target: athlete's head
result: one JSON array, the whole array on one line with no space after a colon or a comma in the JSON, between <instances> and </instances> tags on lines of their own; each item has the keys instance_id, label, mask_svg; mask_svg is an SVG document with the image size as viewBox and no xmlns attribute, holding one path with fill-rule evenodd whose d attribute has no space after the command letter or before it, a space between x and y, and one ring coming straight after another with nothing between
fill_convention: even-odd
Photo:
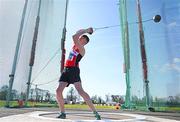
<instances>
[{"instance_id":1,"label":"athlete's head","mask_svg":"<svg viewBox=\"0 0 180 122\"><path fill-rule=\"evenodd\" d=\"M83 35L79 38L79 42L83 45L86 45L89 41L89 37L87 35Z\"/></svg>"}]
</instances>

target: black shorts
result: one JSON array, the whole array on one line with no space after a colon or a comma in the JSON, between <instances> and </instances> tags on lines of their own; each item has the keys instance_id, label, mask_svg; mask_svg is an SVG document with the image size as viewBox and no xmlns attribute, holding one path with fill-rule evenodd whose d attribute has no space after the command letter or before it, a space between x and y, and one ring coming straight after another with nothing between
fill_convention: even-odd
<instances>
[{"instance_id":1,"label":"black shorts","mask_svg":"<svg viewBox=\"0 0 180 122\"><path fill-rule=\"evenodd\" d=\"M76 82L81 82L80 75L80 71L79 67L65 67L60 77L59 82L67 82L68 83L67 88L69 85L70 84L74 84Z\"/></svg>"}]
</instances>

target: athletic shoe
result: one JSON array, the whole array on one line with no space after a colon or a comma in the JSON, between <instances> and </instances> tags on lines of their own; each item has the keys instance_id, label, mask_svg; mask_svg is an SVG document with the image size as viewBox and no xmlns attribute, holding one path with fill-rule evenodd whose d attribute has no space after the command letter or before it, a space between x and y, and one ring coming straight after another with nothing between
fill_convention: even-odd
<instances>
[{"instance_id":1,"label":"athletic shoe","mask_svg":"<svg viewBox=\"0 0 180 122\"><path fill-rule=\"evenodd\" d=\"M58 117L57 115L57 118L64 119L66 119L66 114L65 113L61 113L61 115L60 113Z\"/></svg>"},{"instance_id":2,"label":"athletic shoe","mask_svg":"<svg viewBox=\"0 0 180 122\"><path fill-rule=\"evenodd\" d=\"M99 112L94 112L96 120L101 120L101 116L97 113Z\"/></svg>"}]
</instances>

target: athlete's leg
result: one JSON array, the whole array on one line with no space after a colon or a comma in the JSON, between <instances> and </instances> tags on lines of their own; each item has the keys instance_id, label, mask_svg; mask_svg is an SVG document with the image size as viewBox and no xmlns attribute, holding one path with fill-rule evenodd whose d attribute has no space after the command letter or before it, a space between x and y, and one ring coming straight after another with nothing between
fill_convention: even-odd
<instances>
[{"instance_id":1,"label":"athlete's leg","mask_svg":"<svg viewBox=\"0 0 180 122\"><path fill-rule=\"evenodd\" d=\"M64 102L63 95L62 95L64 88L69 84L66 82L60 82L58 88L56 90L56 96L59 107L59 109L63 114L65 112L64 107Z\"/></svg>"},{"instance_id":2,"label":"athlete's leg","mask_svg":"<svg viewBox=\"0 0 180 122\"><path fill-rule=\"evenodd\" d=\"M88 94L83 90L81 82L75 82L74 85L80 95L82 96L86 103L90 108L93 112L94 113L97 120L101 120L101 117L96 110Z\"/></svg>"},{"instance_id":3,"label":"athlete's leg","mask_svg":"<svg viewBox=\"0 0 180 122\"><path fill-rule=\"evenodd\" d=\"M96 110L88 94L83 90L81 82L75 82L74 85L78 92L83 98L88 106L89 106L92 111L96 111Z\"/></svg>"}]
</instances>

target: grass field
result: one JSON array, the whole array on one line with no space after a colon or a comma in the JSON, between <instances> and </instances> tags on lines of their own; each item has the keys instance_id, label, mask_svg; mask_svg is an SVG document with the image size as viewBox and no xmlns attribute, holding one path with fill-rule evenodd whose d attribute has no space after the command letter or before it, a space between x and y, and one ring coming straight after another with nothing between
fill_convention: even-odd
<instances>
[{"instance_id":1,"label":"grass field","mask_svg":"<svg viewBox=\"0 0 180 122\"><path fill-rule=\"evenodd\" d=\"M180 107L166 107L163 106L159 107L154 107L155 109L155 111L164 112L162 111L167 112L180 112ZM136 106L136 108L137 110L146 111L146 107L144 106Z\"/></svg>"},{"instance_id":2,"label":"grass field","mask_svg":"<svg viewBox=\"0 0 180 122\"><path fill-rule=\"evenodd\" d=\"M57 104L53 104L42 102L44 103L38 102L28 102L27 105L27 107L58 107ZM83 104L82 105L80 104L65 104L65 108L72 109L88 109L89 107L87 105ZM115 109L115 107L113 106L108 106L96 105L94 106L98 109ZM10 103L10 107L19 107L18 102L16 101L11 101ZM6 101L1 101L0 99L0 107L4 107L6 105Z\"/></svg>"},{"instance_id":3,"label":"grass field","mask_svg":"<svg viewBox=\"0 0 180 122\"><path fill-rule=\"evenodd\" d=\"M65 108L72 109L88 109L89 107L87 105L83 104L82 105L80 104L65 104ZM33 107L58 107L57 104L53 104L43 103L30 103L29 101L28 106ZM107 106L95 105L96 109L115 109L115 107L113 106Z\"/></svg>"},{"instance_id":4,"label":"grass field","mask_svg":"<svg viewBox=\"0 0 180 122\"><path fill-rule=\"evenodd\" d=\"M81 109L88 109L89 107L88 106L83 104L84 105L79 104L76 104L72 105L68 104L64 106L66 107L64 108L68 108ZM107 106L95 105L96 109L115 109L115 107L113 106Z\"/></svg>"},{"instance_id":5,"label":"grass field","mask_svg":"<svg viewBox=\"0 0 180 122\"><path fill-rule=\"evenodd\" d=\"M18 102L16 101L10 101L10 105L13 106L18 106ZM2 107L6 106L6 101L4 101L0 100L0 107Z\"/></svg>"},{"instance_id":6,"label":"grass field","mask_svg":"<svg viewBox=\"0 0 180 122\"><path fill-rule=\"evenodd\" d=\"M28 102L27 105L27 107L58 107L57 104L53 104L42 102L44 103L38 102ZM155 107L155 110L158 111L173 112L180 112L180 107L165 107L161 106L163 107ZM82 105L80 104L65 104L65 108L72 109L88 109L89 107L87 105L83 104ZM115 109L115 106L109 106L95 105L96 109L106 109L110 110ZM10 103L10 107L19 107L18 102L16 101L11 101ZM146 109L146 107L144 106L138 106L137 105L136 110L140 110L145 111ZM4 101L0 100L0 107L4 107L6 105L6 101Z\"/></svg>"}]
</instances>

